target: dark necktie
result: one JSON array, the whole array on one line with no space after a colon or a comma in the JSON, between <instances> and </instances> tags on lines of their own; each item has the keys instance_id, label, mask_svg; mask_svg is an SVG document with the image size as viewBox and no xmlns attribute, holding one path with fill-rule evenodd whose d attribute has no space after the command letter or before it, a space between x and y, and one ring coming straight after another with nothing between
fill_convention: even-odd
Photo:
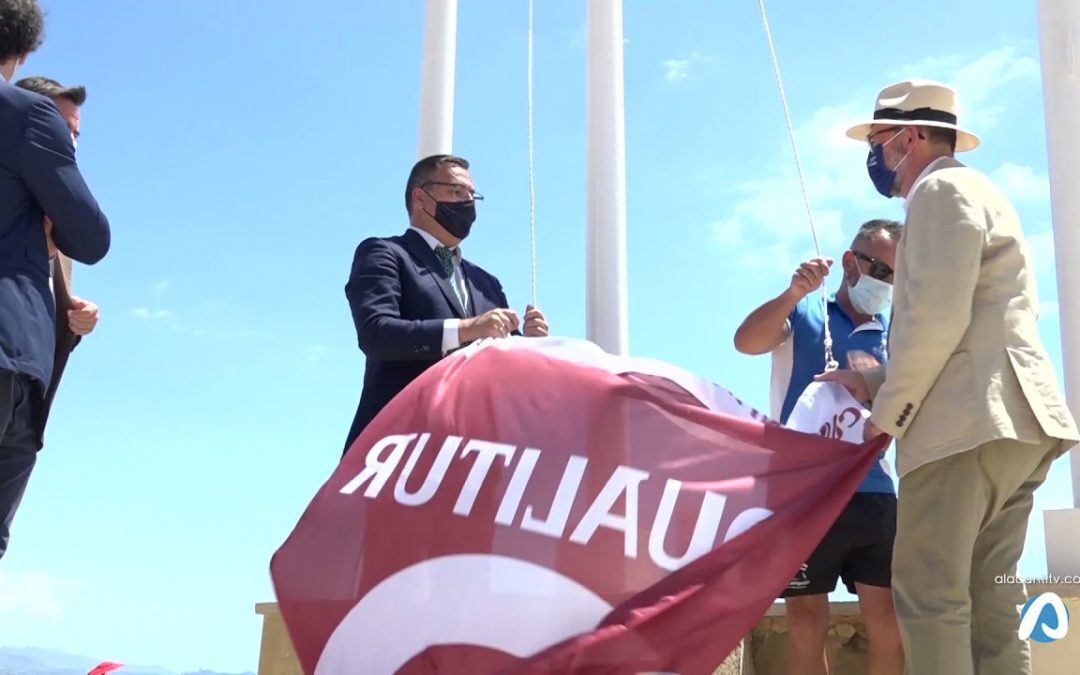
<instances>
[{"instance_id":1,"label":"dark necktie","mask_svg":"<svg viewBox=\"0 0 1080 675\"><path fill-rule=\"evenodd\" d=\"M465 300L463 290L454 275L454 259L458 250L457 248L449 248L440 245L435 248L435 252L442 265L445 276L448 280L460 307L468 313L468 309Z\"/></svg>"},{"instance_id":2,"label":"dark necktie","mask_svg":"<svg viewBox=\"0 0 1080 675\"><path fill-rule=\"evenodd\" d=\"M446 278L452 278L453 272L453 262L456 251L456 249L451 249L441 245L440 245L435 248L435 253L442 265Z\"/></svg>"}]
</instances>

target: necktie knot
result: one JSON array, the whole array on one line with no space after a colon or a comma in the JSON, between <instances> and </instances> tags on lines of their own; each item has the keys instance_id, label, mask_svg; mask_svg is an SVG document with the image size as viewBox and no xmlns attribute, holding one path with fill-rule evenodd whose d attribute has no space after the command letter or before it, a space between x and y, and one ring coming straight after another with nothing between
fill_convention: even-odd
<instances>
[{"instance_id":1,"label":"necktie knot","mask_svg":"<svg viewBox=\"0 0 1080 675\"><path fill-rule=\"evenodd\" d=\"M453 269L454 259L457 252L456 248L451 249L441 245L435 248L435 253L443 267L443 270L447 278L451 277Z\"/></svg>"}]
</instances>

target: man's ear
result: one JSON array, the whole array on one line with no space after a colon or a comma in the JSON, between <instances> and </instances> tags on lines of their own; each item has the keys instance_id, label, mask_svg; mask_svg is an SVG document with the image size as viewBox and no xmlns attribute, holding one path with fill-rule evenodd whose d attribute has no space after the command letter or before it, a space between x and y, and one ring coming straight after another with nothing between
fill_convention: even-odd
<instances>
[{"instance_id":1,"label":"man's ear","mask_svg":"<svg viewBox=\"0 0 1080 675\"><path fill-rule=\"evenodd\" d=\"M423 190L418 186L413 188L410 196L412 205L413 212L423 209Z\"/></svg>"},{"instance_id":2,"label":"man's ear","mask_svg":"<svg viewBox=\"0 0 1080 675\"><path fill-rule=\"evenodd\" d=\"M925 130L923 127L913 126L909 126L905 128L905 151L906 152L920 140L926 140Z\"/></svg>"},{"instance_id":3,"label":"man's ear","mask_svg":"<svg viewBox=\"0 0 1080 675\"><path fill-rule=\"evenodd\" d=\"M841 258L841 267L843 272L843 276L845 281L852 277L857 276L857 270L858 266L856 258L851 250L845 250Z\"/></svg>"}]
</instances>

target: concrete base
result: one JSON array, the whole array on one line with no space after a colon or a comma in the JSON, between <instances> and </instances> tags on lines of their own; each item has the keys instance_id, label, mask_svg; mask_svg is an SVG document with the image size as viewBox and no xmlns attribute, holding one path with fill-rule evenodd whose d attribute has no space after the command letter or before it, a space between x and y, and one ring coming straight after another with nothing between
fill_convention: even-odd
<instances>
[{"instance_id":1,"label":"concrete base","mask_svg":"<svg viewBox=\"0 0 1080 675\"><path fill-rule=\"evenodd\" d=\"M1080 509L1074 508L1061 510L1044 510L1044 520L1047 567L1050 578L1072 576L1080 578L1080 520Z\"/></svg>"},{"instance_id":2,"label":"concrete base","mask_svg":"<svg viewBox=\"0 0 1080 675\"><path fill-rule=\"evenodd\" d=\"M304 675L303 671L297 658L278 607L276 603L261 603L256 606L256 613L263 617L263 626L258 671L258 675Z\"/></svg>"},{"instance_id":3,"label":"concrete base","mask_svg":"<svg viewBox=\"0 0 1080 675\"><path fill-rule=\"evenodd\" d=\"M718 668L715 675L787 675L787 629L784 605L775 603L741 644ZM826 648L832 675L866 675L867 637L856 602L831 603L831 616ZM256 606L257 613L263 617L263 640L261 648L258 675L303 675L275 603L263 603ZM1076 675L1080 661L1080 622L1064 639L1049 644L1031 643L1033 675ZM1057 593L1065 602L1072 617L1080 617L1080 585L1040 585L1028 585L1029 596L1048 591Z\"/></svg>"}]
</instances>

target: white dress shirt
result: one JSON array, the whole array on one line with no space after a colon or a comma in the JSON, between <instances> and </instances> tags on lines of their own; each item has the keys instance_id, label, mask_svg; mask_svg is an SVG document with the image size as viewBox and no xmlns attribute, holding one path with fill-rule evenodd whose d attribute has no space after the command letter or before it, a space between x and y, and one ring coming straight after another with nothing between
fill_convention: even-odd
<instances>
[{"instance_id":1,"label":"white dress shirt","mask_svg":"<svg viewBox=\"0 0 1080 675\"><path fill-rule=\"evenodd\" d=\"M917 187L933 170L936 165L946 158L945 155L934 160L928 164L917 178L908 193L908 195L905 199L904 203L905 211L907 208L908 200Z\"/></svg>"},{"instance_id":2,"label":"white dress shirt","mask_svg":"<svg viewBox=\"0 0 1080 675\"><path fill-rule=\"evenodd\" d=\"M452 267L451 283L454 289L458 294L458 298L462 304L462 308L467 310L469 300L468 289L461 268L461 256L460 245L455 250L455 254L452 260ZM459 329L461 319L445 319L443 327L442 349L443 355L460 346ZM442 244L432 234L410 225L410 229L418 233L430 247L433 251Z\"/></svg>"}]
</instances>

